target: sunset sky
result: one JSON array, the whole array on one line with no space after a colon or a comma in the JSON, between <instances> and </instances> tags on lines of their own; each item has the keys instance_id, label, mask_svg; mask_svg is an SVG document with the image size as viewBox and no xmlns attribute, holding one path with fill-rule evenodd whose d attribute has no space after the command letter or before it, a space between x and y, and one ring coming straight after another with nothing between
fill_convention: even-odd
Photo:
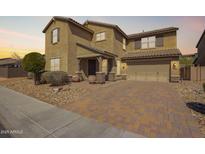
<instances>
[{"instance_id":1,"label":"sunset sky","mask_svg":"<svg viewBox=\"0 0 205 154\"><path fill-rule=\"evenodd\" d=\"M116 16L118 17L106 16L108 17L101 16L99 17L95 16L91 17L87 16L77 16L72 18L80 23L82 23L87 20L93 20L102 22L106 22L116 24L121 27L124 32L128 34L135 33L152 30L160 28L168 27L172 26L179 27L178 36L178 48L181 50L182 54L188 54L196 52L196 48L195 47L202 33L205 28L205 17L144 17L140 17L136 16L130 17L122 17ZM53 17L43 17L39 16L37 17L33 16L21 17L15 16L17 17L8 17L0 16L0 58L10 57L13 52L15 52L22 56L26 53L34 51L44 53L44 35L42 31L45 26L49 21Z\"/></svg>"}]
</instances>

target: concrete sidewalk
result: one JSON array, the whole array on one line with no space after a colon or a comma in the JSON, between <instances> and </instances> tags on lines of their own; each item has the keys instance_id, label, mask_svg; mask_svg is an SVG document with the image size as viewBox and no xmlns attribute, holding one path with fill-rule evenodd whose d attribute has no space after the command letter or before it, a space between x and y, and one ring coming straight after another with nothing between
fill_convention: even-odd
<instances>
[{"instance_id":1,"label":"concrete sidewalk","mask_svg":"<svg viewBox=\"0 0 205 154\"><path fill-rule=\"evenodd\" d=\"M0 86L0 121L6 129L10 131L9 133L14 137L21 137L25 138L29 137L34 138L55 137L70 138L68 137L79 138L83 137L92 138L102 137L115 138L113 137L119 138L123 137L127 138L134 137L143 137L143 136L126 131L121 129L115 128L108 124L104 123L100 123L92 119L86 118L78 114L61 109L46 103L25 95L19 93L14 91Z\"/></svg>"}]
</instances>

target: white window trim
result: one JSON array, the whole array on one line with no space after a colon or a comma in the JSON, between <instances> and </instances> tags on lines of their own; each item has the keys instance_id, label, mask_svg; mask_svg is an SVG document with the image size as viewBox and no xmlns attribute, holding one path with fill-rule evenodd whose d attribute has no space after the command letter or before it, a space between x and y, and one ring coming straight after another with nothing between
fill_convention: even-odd
<instances>
[{"instance_id":1,"label":"white window trim","mask_svg":"<svg viewBox=\"0 0 205 154\"><path fill-rule=\"evenodd\" d=\"M141 38L141 48L144 49L152 48L156 48L156 36L151 36L149 37ZM152 41L150 40L153 39ZM152 47L151 45L152 43Z\"/></svg>"},{"instance_id":2,"label":"white window trim","mask_svg":"<svg viewBox=\"0 0 205 154\"><path fill-rule=\"evenodd\" d=\"M50 70L53 71L59 71L60 69L60 58L51 58L50 61ZM52 64L52 62L53 62L53 63Z\"/></svg>"},{"instance_id":3,"label":"white window trim","mask_svg":"<svg viewBox=\"0 0 205 154\"><path fill-rule=\"evenodd\" d=\"M106 36L105 32L98 32L100 33L96 33L96 41L101 41L105 40Z\"/></svg>"},{"instance_id":4,"label":"white window trim","mask_svg":"<svg viewBox=\"0 0 205 154\"><path fill-rule=\"evenodd\" d=\"M52 30L52 42L53 44L57 43L59 41L59 38L58 37L59 37L59 28L56 28ZM56 34L55 33L56 33ZM55 34L55 35L54 35Z\"/></svg>"},{"instance_id":5,"label":"white window trim","mask_svg":"<svg viewBox=\"0 0 205 154\"><path fill-rule=\"evenodd\" d=\"M123 50L126 50L126 40L127 39L123 38Z\"/></svg>"}]
</instances>

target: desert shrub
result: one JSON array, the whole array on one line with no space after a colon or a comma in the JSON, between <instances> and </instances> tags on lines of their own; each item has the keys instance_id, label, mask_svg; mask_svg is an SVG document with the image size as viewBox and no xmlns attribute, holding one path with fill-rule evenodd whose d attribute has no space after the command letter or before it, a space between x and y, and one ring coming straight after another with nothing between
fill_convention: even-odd
<instances>
[{"instance_id":1,"label":"desert shrub","mask_svg":"<svg viewBox=\"0 0 205 154\"><path fill-rule=\"evenodd\" d=\"M41 74L41 79L40 80L41 84L51 83L51 72L45 72Z\"/></svg>"},{"instance_id":2,"label":"desert shrub","mask_svg":"<svg viewBox=\"0 0 205 154\"><path fill-rule=\"evenodd\" d=\"M202 84L203 88L203 89L205 93L205 83Z\"/></svg>"},{"instance_id":3,"label":"desert shrub","mask_svg":"<svg viewBox=\"0 0 205 154\"><path fill-rule=\"evenodd\" d=\"M33 53L30 53L24 56L24 57L22 61L22 66L25 71L34 73L34 80L35 84L39 84L40 80L40 75L41 73L44 69L45 65L45 61L44 56L39 53L35 52L31 52Z\"/></svg>"},{"instance_id":4,"label":"desert shrub","mask_svg":"<svg viewBox=\"0 0 205 154\"><path fill-rule=\"evenodd\" d=\"M41 83L47 83L52 85L53 86L58 86L63 85L69 82L68 78L68 74L66 72L60 71L54 71L50 72L44 72L41 76Z\"/></svg>"},{"instance_id":5,"label":"desert shrub","mask_svg":"<svg viewBox=\"0 0 205 154\"><path fill-rule=\"evenodd\" d=\"M27 78L30 79L34 79L34 73L30 72L27 73Z\"/></svg>"}]
</instances>

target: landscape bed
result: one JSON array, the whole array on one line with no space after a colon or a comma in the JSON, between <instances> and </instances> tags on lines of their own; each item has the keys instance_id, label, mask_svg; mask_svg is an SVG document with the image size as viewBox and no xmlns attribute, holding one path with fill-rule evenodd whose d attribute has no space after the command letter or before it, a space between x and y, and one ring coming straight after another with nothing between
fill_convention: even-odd
<instances>
[{"instance_id":1,"label":"landscape bed","mask_svg":"<svg viewBox=\"0 0 205 154\"><path fill-rule=\"evenodd\" d=\"M204 93L202 84L204 83L188 81L183 81L183 82L178 84L174 84L174 86L179 93L182 97L183 98L185 103L188 104L192 102L196 102L205 105L205 91ZM193 110L194 109L190 109L193 116L197 119L200 126L200 129L201 131L204 135L205 137L205 114L202 114Z\"/></svg>"},{"instance_id":2,"label":"landscape bed","mask_svg":"<svg viewBox=\"0 0 205 154\"><path fill-rule=\"evenodd\" d=\"M24 94L38 99L57 106L61 106L71 102L83 95L85 95L89 93L89 89L79 85L79 83L71 83L66 85L60 86L58 88L62 89L58 92L55 90L57 87L53 87L48 84L34 85L34 81L26 78L11 78L13 79L8 79L0 81L0 85L12 89L16 91Z\"/></svg>"}]
</instances>

